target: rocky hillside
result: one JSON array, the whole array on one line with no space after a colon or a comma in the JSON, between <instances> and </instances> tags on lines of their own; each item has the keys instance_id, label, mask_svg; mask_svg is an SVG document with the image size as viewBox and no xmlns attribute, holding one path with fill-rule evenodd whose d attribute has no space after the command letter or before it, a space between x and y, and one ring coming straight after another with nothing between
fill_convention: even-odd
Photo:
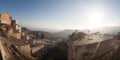
<instances>
[{"instance_id":1,"label":"rocky hillside","mask_svg":"<svg viewBox=\"0 0 120 60\"><path fill-rule=\"evenodd\" d=\"M28 35L32 36L33 38L40 39L47 39L51 38L51 34L47 32L41 31L32 31L24 27L22 27L22 32L23 32Z\"/></svg>"},{"instance_id":2,"label":"rocky hillside","mask_svg":"<svg viewBox=\"0 0 120 60\"><path fill-rule=\"evenodd\" d=\"M92 34L98 32L100 32L102 34L107 34L116 35L119 31L120 33L120 26L106 26L108 27L103 27L90 30L89 33ZM69 29L70 30L65 30L55 33L52 34L53 36L63 38L68 38L68 36L72 34L75 30ZM88 34L88 29L84 29L86 30L78 30L79 32L83 32L87 34Z\"/></svg>"}]
</instances>

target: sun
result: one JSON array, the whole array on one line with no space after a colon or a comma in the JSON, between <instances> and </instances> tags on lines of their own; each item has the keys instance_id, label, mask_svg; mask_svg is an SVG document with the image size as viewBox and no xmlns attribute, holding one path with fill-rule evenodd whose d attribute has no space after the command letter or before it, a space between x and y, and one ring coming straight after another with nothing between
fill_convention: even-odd
<instances>
[{"instance_id":1,"label":"sun","mask_svg":"<svg viewBox=\"0 0 120 60\"><path fill-rule=\"evenodd\" d=\"M94 10L95 11L90 11L87 15L87 24L90 30L91 29L101 27L104 25L102 24L104 19L104 15L103 12Z\"/></svg>"}]
</instances>

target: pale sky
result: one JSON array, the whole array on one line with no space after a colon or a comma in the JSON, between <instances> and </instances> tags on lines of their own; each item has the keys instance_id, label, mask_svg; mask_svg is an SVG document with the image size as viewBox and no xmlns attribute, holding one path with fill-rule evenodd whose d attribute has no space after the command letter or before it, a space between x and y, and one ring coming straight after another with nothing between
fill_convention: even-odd
<instances>
[{"instance_id":1,"label":"pale sky","mask_svg":"<svg viewBox=\"0 0 120 60\"><path fill-rule=\"evenodd\" d=\"M101 27L106 26L115 26L120 25L116 22L120 21L120 0L0 0L0 13L4 12L8 12L14 19L19 20L22 26L30 27L31 28L35 28L39 29L39 28L56 29L92 29Z\"/></svg>"}]
</instances>

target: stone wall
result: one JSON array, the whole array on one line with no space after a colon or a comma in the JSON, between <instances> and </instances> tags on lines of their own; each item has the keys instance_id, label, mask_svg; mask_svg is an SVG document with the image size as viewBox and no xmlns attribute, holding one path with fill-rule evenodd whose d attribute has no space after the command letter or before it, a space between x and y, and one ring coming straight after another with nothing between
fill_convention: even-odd
<instances>
[{"instance_id":1,"label":"stone wall","mask_svg":"<svg viewBox=\"0 0 120 60\"><path fill-rule=\"evenodd\" d=\"M40 45L32 48L31 47L32 53L33 54L37 52L43 48L44 48L44 45Z\"/></svg>"},{"instance_id":2,"label":"stone wall","mask_svg":"<svg viewBox=\"0 0 120 60\"><path fill-rule=\"evenodd\" d=\"M76 46L70 45L68 51L68 60L91 60L96 59L94 60L98 59L97 60L101 59L104 60L105 59L110 60L110 58L114 53L115 51L115 47L116 41L115 39L109 39L111 40L106 40L104 41L91 44Z\"/></svg>"},{"instance_id":3,"label":"stone wall","mask_svg":"<svg viewBox=\"0 0 120 60\"><path fill-rule=\"evenodd\" d=\"M21 39L21 33L14 33L14 37L17 39Z\"/></svg>"},{"instance_id":4,"label":"stone wall","mask_svg":"<svg viewBox=\"0 0 120 60\"><path fill-rule=\"evenodd\" d=\"M1 19L0 19L2 23L9 24L7 25L11 25L11 19L8 13L2 13L1 15Z\"/></svg>"},{"instance_id":5,"label":"stone wall","mask_svg":"<svg viewBox=\"0 0 120 60\"><path fill-rule=\"evenodd\" d=\"M22 46L18 46L16 47L19 52L22 52L20 53L26 56L31 55L31 49L29 44Z\"/></svg>"}]
</instances>

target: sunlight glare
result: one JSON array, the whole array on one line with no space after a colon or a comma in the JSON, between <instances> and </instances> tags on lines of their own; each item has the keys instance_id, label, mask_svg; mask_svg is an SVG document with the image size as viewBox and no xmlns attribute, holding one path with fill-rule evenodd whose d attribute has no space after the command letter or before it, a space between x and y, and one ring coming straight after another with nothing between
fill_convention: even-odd
<instances>
[{"instance_id":1,"label":"sunlight glare","mask_svg":"<svg viewBox=\"0 0 120 60\"><path fill-rule=\"evenodd\" d=\"M102 24L104 17L103 12L99 11L91 11L88 13L87 20L87 24L89 25L89 29L101 27L104 25Z\"/></svg>"}]
</instances>

